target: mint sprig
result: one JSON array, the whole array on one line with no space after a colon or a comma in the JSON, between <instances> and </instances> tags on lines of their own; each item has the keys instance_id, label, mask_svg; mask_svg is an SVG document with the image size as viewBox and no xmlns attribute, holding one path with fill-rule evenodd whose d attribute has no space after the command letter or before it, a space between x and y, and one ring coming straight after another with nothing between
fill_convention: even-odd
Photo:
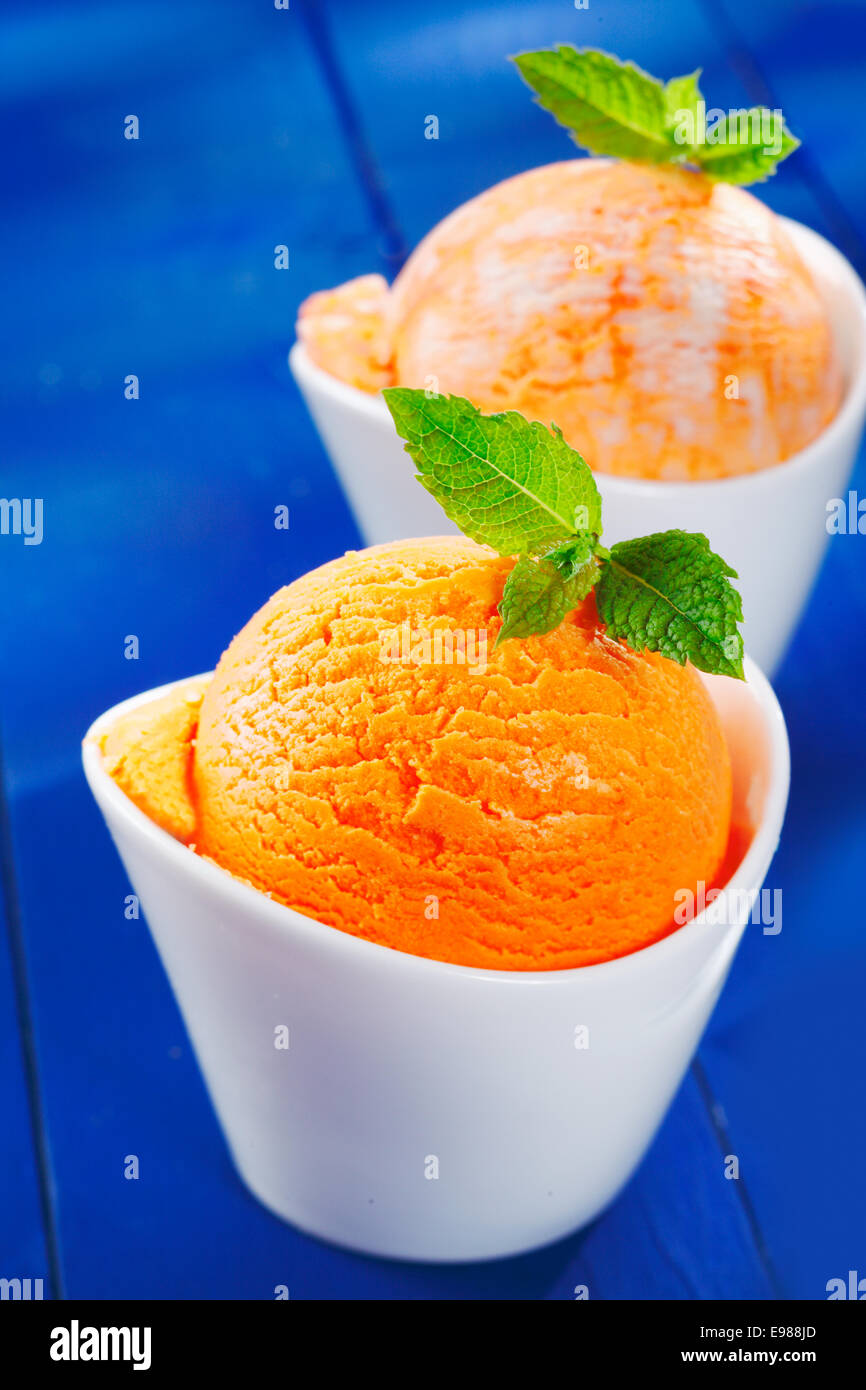
<instances>
[{"instance_id":1,"label":"mint sprig","mask_svg":"<svg viewBox=\"0 0 866 1390\"><path fill-rule=\"evenodd\" d=\"M562 46L516 55L513 60L541 106L569 131L575 142L595 155L617 157L648 164L681 163L697 167L713 180L744 184L765 180L800 143L788 130L780 113L761 107L708 115L698 82L700 70L662 83L635 65L598 50Z\"/></svg>"},{"instance_id":2,"label":"mint sprig","mask_svg":"<svg viewBox=\"0 0 866 1390\"><path fill-rule=\"evenodd\" d=\"M568 129L577 143L595 153L652 163L664 163L672 159L673 141L666 122L666 105L663 85L633 64L596 50L562 47L518 54L513 59L525 81L536 93L539 104Z\"/></svg>"},{"instance_id":3,"label":"mint sprig","mask_svg":"<svg viewBox=\"0 0 866 1390\"><path fill-rule=\"evenodd\" d=\"M701 68L692 73L671 79L664 85L665 109L665 124L667 129L675 131L677 122L683 112L690 112L695 120L699 117L701 94L699 84Z\"/></svg>"},{"instance_id":4,"label":"mint sprig","mask_svg":"<svg viewBox=\"0 0 866 1390\"><path fill-rule=\"evenodd\" d=\"M581 532L601 533L601 501L592 472L580 456L566 444L559 430L550 431L539 423L529 424L517 411L486 416L463 398L398 387L383 392L399 433L417 467L420 480L464 534L505 554L541 554Z\"/></svg>"},{"instance_id":5,"label":"mint sprig","mask_svg":"<svg viewBox=\"0 0 866 1390\"><path fill-rule=\"evenodd\" d=\"M636 650L648 648L682 664L688 659L702 670L744 679L742 638L737 626L743 617L740 593L728 582L737 573L710 549L706 535L673 530L613 545L596 588L597 610L609 633L621 638Z\"/></svg>"},{"instance_id":6,"label":"mint sprig","mask_svg":"<svg viewBox=\"0 0 866 1390\"><path fill-rule=\"evenodd\" d=\"M765 108L752 108L736 115L726 114L708 134L708 141L715 134L715 139L688 156L714 181L743 185L763 181L774 173L778 164L801 144L788 130L781 116Z\"/></svg>"},{"instance_id":7,"label":"mint sprig","mask_svg":"<svg viewBox=\"0 0 866 1390\"><path fill-rule=\"evenodd\" d=\"M702 670L743 679L740 596L730 582L737 574L710 549L706 536L675 530L617 544L608 551L602 544L601 500L591 470L554 425L549 430L515 412L484 415L466 399L401 387L382 392L398 431L418 469L418 478L465 535L506 555L517 557L499 604L502 626L495 643L552 632L595 588L598 611L609 635L637 650L650 649L682 665L689 661Z\"/></svg>"}]
</instances>

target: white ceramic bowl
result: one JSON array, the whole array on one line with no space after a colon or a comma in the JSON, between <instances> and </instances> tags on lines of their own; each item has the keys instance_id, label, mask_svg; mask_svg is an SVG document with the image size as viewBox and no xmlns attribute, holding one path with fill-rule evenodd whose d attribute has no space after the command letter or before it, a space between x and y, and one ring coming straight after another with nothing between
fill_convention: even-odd
<instances>
[{"instance_id":1,"label":"white ceramic bowl","mask_svg":"<svg viewBox=\"0 0 866 1390\"><path fill-rule=\"evenodd\" d=\"M783 219L827 306L846 376L846 396L835 419L810 446L771 469L718 481L667 483L596 474L604 506L606 544L676 527L707 534L714 549L737 570L744 604L746 648L761 667L772 675L784 653L815 578L827 539L826 502L842 495L857 452L866 410L866 291L852 266L829 242L799 223ZM290 366L330 457L366 544L454 530L439 506L416 479L414 466L403 448L383 399L345 384L315 366L299 343L289 353Z\"/></svg>"},{"instance_id":2,"label":"white ceramic bowl","mask_svg":"<svg viewBox=\"0 0 866 1390\"><path fill-rule=\"evenodd\" d=\"M265 1206L309 1233L368 1253L421 1260L462 1261L509 1255L552 1241L589 1221L610 1202L638 1164L681 1081L728 972L749 911L740 898L725 925L710 925L702 915L647 949L608 963L555 972L488 971L430 961L361 940L290 910L196 855L149 821L103 769L97 739L118 716L170 688L125 701L96 720L84 743L86 776L146 914L239 1173ZM788 747L783 717L768 682L748 661L748 684L707 676L732 751L737 811L756 827L750 846L728 888L759 890L778 841L789 789ZM275 1028L288 1027L289 1049L275 1048ZM588 1029L588 1048L575 1046L578 1028Z\"/></svg>"}]
</instances>

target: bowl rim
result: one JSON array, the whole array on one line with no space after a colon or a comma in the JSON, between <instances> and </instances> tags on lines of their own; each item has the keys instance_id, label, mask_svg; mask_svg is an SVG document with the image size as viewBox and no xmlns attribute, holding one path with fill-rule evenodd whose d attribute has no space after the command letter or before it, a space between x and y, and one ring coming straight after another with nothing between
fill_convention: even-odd
<instances>
[{"instance_id":1,"label":"bowl rim","mask_svg":"<svg viewBox=\"0 0 866 1390\"><path fill-rule=\"evenodd\" d=\"M845 393L835 416L807 446L786 458L763 469L717 479L675 480L640 479L593 470L610 492L622 490L630 493L664 495L673 500L680 494L689 494L698 486L711 501L713 492L765 487L769 480L806 472L823 464L825 450L834 446L837 440L866 410L866 287L854 267L837 247L813 229L791 218L777 217L788 230L813 279L820 280L819 267L828 267L847 290L850 302L850 322L856 326L854 353L844 353L840 344L838 324L833 325L842 368L848 372ZM338 379L313 362L302 343L297 339L288 353L288 365L302 392L352 411L376 425L394 429L381 392L371 394Z\"/></svg>"},{"instance_id":2,"label":"bowl rim","mask_svg":"<svg viewBox=\"0 0 866 1390\"><path fill-rule=\"evenodd\" d=\"M320 945L348 953L364 953L371 964L378 952L380 963L387 968L434 972L459 979L541 988L563 987L578 980L613 982L642 970L650 959L660 966L677 952L683 953L699 932L719 928L718 942L733 932L741 933L748 922L709 923L704 911L659 940L612 960L558 970L497 970L446 962L416 955L357 936L290 908L195 852L160 827L130 800L104 768L99 739L119 717L184 685L207 678L212 671L170 682L129 698L109 708L93 721L82 742L82 759L85 777L104 817L108 808L135 838L142 840L180 870L200 877L203 885L223 894L242 911L258 913L279 931L317 935ZM723 886L724 892L760 890L767 872L759 869L770 862L778 844L787 805L790 780L790 753L784 716L767 677L747 655L744 661L747 685L762 717L769 756L765 806L740 864ZM712 682L706 684L712 700Z\"/></svg>"}]
</instances>

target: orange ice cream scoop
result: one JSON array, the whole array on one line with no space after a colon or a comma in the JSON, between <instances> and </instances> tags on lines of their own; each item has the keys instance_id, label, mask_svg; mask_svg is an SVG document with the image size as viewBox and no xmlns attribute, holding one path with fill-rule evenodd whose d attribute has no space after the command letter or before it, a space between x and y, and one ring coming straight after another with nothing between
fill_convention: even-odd
<instances>
[{"instance_id":1,"label":"orange ice cream scoop","mask_svg":"<svg viewBox=\"0 0 866 1390\"><path fill-rule=\"evenodd\" d=\"M194 741L203 694L209 676L191 680L163 697L136 708L119 719L101 738L100 745L105 769L135 804L155 822L179 840L189 844L195 839L196 817L192 800L191 773Z\"/></svg>"},{"instance_id":2,"label":"orange ice cream scoop","mask_svg":"<svg viewBox=\"0 0 866 1390\"><path fill-rule=\"evenodd\" d=\"M682 168L578 158L527 171L488 190L452 213L423 240L398 277L380 317L391 345L392 383L465 396L484 411L512 409L560 429L599 472L665 480L718 478L772 466L809 444L836 414L843 388L827 317L820 296L781 221L751 194ZM332 351L323 335L313 359L335 375L358 383L371 369L346 365L347 339Z\"/></svg>"},{"instance_id":3,"label":"orange ice cream scoop","mask_svg":"<svg viewBox=\"0 0 866 1390\"><path fill-rule=\"evenodd\" d=\"M460 536L399 542L345 555L278 591L235 638L222 659L202 701L192 769L196 848L233 874L294 909L356 936L413 954L475 967L544 971L605 961L649 944L673 931L677 891L713 881L726 854L731 810L731 773L727 747L714 709L696 673L653 654L636 654L603 634L591 599L552 633L492 647L501 623L496 610L512 562Z\"/></svg>"},{"instance_id":4,"label":"orange ice cream scoop","mask_svg":"<svg viewBox=\"0 0 866 1390\"><path fill-rule=\"evenodd\" d=\"M298 337L313 361L340 379L363 390L374 392L393 382L390 337L386 327L388 304L388 285L382 276L372 274L357 278L331 290L317 292L308 298L300 308L297 326Z\"/></svg>"}]
</instances>

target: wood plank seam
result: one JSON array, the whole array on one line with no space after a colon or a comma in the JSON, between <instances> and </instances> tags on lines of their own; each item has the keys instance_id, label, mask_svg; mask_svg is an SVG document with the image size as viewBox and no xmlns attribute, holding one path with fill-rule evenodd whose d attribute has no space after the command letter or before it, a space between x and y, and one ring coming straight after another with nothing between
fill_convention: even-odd
<instances>
[{"instance_id":1,"label":"wood plank seam","mask_svg":"<svg viewBox=\"0 0 866 1390\"><path fill-rule=\"evenodd\" d=\"M48 1267L49 1298L64 1299L55 1194L44 1108L42 1100L24 945L13 854L13 846L2 751L0 745L0 892L6 924L15 1000L16 1021L19 1038L37 1171L36 1175Z\"/></svg>"},{"instance_id":2,"label":"wood plank seam","mask_svg":"<svg viewBox=\"0 0 866 1390\"><path fill-rule=\"evenodd\" d=\"M389 278L393 278L407 258L408 249L386 191L380 169L366 136L362 120L338 61L328 30L328 21L324 4L309 0L301 0L299 7L311 44L312 51L335 109L336 116L378 236L378 252L384 263Z\"/></svg>"},{"instance_id":3,"label":"wood plank seam","mask_svg":"<svg viewBox=\"0 0 866 1390\"><path fill-rule=\"evenodd\" d=\"M769 1284L778 1300L784 1300L785 1297L744 1178L740 1175L735 1182L736 1193L749 1229L757 1257ZM723 1157L735 1152L721 1105L715 1098L709 1079L698 1054L694 1058L691 1068L712 1129Z\"/></svg>"}]
</instances>

